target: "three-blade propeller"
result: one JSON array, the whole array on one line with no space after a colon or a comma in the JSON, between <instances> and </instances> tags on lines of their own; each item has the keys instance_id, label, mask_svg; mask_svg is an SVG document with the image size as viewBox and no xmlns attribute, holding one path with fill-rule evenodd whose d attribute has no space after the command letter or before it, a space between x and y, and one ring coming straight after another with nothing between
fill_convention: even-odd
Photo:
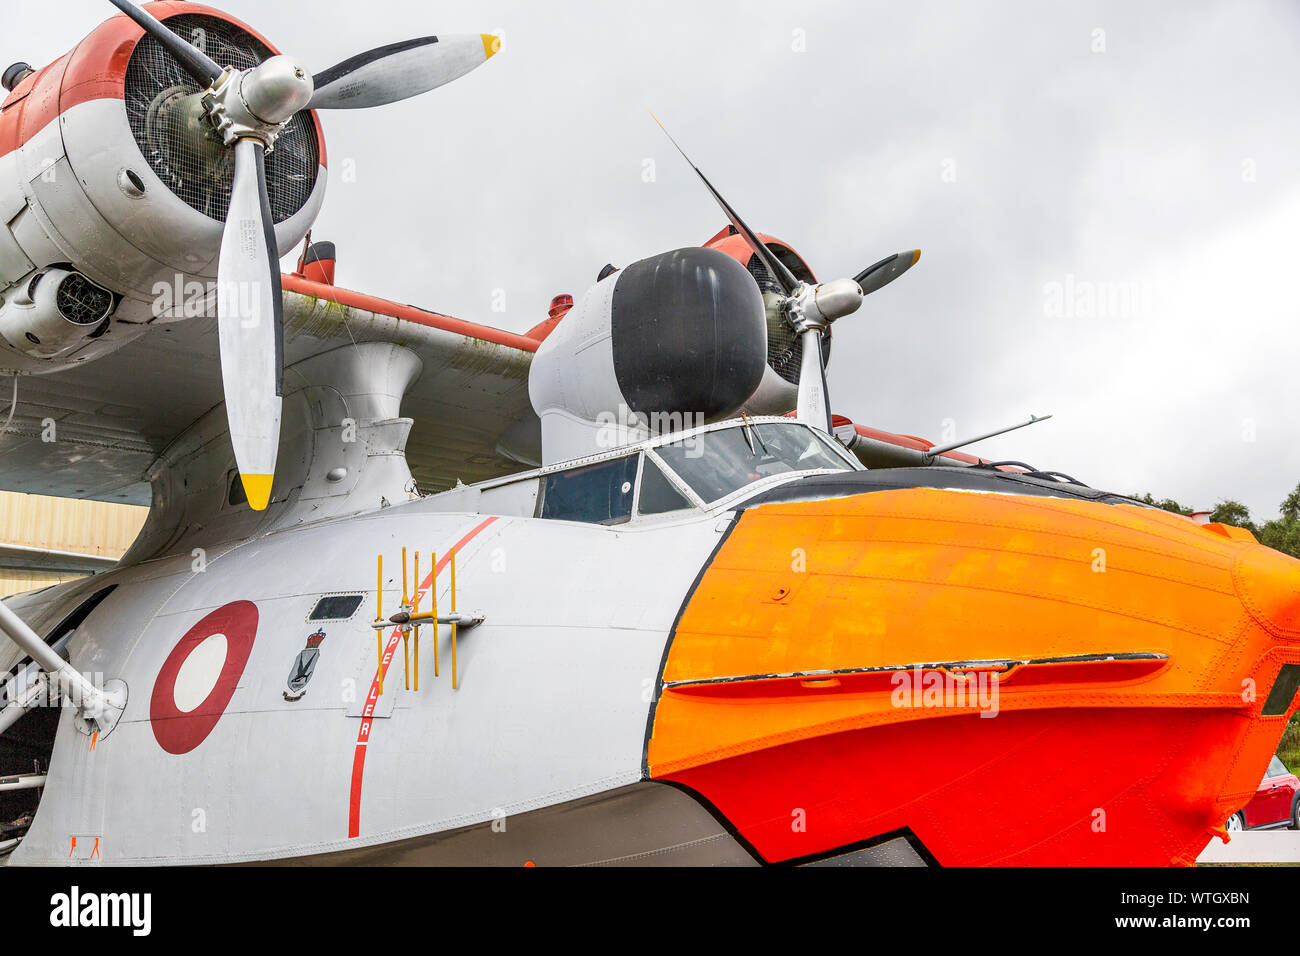
<instances>
[{"instance_id":1,"label":"three-blade propeller","mask_svg":"<svg viewBox=\"0 0 1300 956\"><path fill-rule=\"evenodd\" d=\"M693 162L652 112L652 116L681 155L696 173L736 230L781 288L784 299L781 306L786 319L801 341L802 353L796 414L799 420L832 433L832 426L823 355L823 341L834 321L857 310L864 295L877 291L914 265L920 256L920 250L912 250L892 255L868 267L852 279L844 278L813 284L799 280L771 249L751 230Z\"/></svg>"},{"instance_id":2,"label":"three-blade propeller","mask_svg":"<svg viewBox=\"0 0 1300 956\"><path fill-rule=\"evenodd\" d=\"M283 361L283 310L278 251L267 186L264 157L285 125L302 109L353 109L379 106L418 95L466 74L499 50L499 39L488 34L427 37L385 46L354 56L313 77L292 57L274 56L248 71L224 68L130 0L109 1L163 46L204 90L203 104L216 135L234 152L234 178L218 263L218 329L225 404L236 462L250 507L262 511L269 502L279 442Z\"/></svg>"}]
</instances>

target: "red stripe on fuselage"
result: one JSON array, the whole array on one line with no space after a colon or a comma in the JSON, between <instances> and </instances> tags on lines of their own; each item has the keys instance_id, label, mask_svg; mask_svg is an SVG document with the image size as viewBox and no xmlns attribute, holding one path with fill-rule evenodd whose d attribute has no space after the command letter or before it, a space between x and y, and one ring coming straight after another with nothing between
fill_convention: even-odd
<instances>
[{"instance_id":1,"label":"red stripe on fuselage","mask_svg":"<svg viewBox=\"0 0 1300 956\"><path fill-rule=\"evenodd\" d=\"M385 679L401 634L401 627L395 626L385 647L382 659L382 671L378 666L368 694L355 747L350 789L348 838L356 838L359 833L361 798L365 760L381 678ZM449 561L449 551L437 563L433 571L417 587L416 595L422 595L434 584L437 576ZM454 550L458 552L471 540L496 520L495 516L486 519L470 531L455 544Z\"/></svg>"}]
</instances>

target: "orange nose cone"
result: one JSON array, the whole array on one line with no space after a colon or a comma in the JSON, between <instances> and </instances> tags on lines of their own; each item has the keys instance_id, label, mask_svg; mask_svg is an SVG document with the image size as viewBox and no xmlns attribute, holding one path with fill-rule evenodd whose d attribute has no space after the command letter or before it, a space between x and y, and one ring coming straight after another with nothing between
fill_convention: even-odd
<instances>
[{"instance_id":1,"label":"orange nose cone","mask_svg":"<svg viewBox=\"0 0 1300 956\"><path fill-rule=\"evenodd\" d=\"M1300 561L1264 546L1252 546L1243 550L1234 565L1233 577L1238 595L1252 616L1265 628L1278 637L1300 640Z\"/></svg>"}]
</instances>

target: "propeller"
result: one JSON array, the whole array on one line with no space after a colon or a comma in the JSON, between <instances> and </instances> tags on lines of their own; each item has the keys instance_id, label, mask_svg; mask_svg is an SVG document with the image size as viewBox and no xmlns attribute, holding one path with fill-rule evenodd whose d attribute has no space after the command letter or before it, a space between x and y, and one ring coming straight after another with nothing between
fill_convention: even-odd
<instances>
[{"instance_id":1,"label":"propeller","mask_svg":"<svg viewBox=\"0 0 1300 956\"><path fill-rule=\"evenodd\" d=\"M370 108L402 100L441 86L471 71L499 51L500 41L490 34L425 37L371 49L312 76L296 58L277 54L249 70L226 69L130 0L109 1L163 46L203 89L198 100L219 141L234 151L234 177L218 262L218 336L225 404L236 462L250 508L263 511L269 502L279 442L283 361L283 310L278 251L266 180L265 157L288 122L301 110Z\"/></svg>"},{"instance_id":2,"label":"propeller","mask_svg":"<svg viewBox=\"0 0 1300 956\"><path fill-rule=\"evenodd\" d=\"M431 36L383 46L350 58L313 77L315 92L307 107L311 109L351 109L376 107L411 97L438 87L467 73L499 51L500 39L490 34L439 38Z\"/></svg>"},{"instance_id":3,"label":"propeller","mask_svg":"<svg viewBox=\"0 0 1300 956\"><path fill-rule=\"evenodd\" d=\"M915 249L893 254L868 267L856 276L855 280L862 289L864 295L874 292L891 282L913 266L920 258L921 250Z\"/></svg>"},{"instance_id":4,"label":"propeller","mask_svg":"<svg viewBox=\"0 0 1300 956\"><path fill-rule=\"evenodd\" d=\"M745 223L680 146L652 111L651 116L703 183L736 230L778 284L784 297L780 305L785 318L801 341L802 353L796 414L799 420L832 434L832 425L823 354L823 342L833 322L858 310L863 296L876 291L909 269L920 258L920 249L896 253L868 267L852 279L842 278L820 283L806 283L796 278L790 270Z\"/></svg>"}]
</instances>

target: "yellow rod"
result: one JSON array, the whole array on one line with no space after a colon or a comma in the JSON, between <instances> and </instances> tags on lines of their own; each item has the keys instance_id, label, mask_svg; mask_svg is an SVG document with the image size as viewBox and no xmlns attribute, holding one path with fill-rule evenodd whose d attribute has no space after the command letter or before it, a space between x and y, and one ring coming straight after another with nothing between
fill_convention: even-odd
<instances>
[{"instance_id":1,"label":"yellow rod","mask_svg":"<svg viewBox=\"0 0 1300 956\"><path fill-rule=\"evenodd\" d=\"M413 606L412 610L418 612L420 597L419 554L417 550L414 555L414 572L415 592L413 596ZM419 625L416 624L414 630L414 688L418 693L419 665Z\"/></svg>"},{"instance_id":2,"label":"yellow rod","mask_svg":"<svg viewBox=\"0 0 1300 956\"><path fill-rule=\"evenodd\" d=\"M454 619L451 625L452 647L452 676L453 690L458 689L457 646L458 629ZM450 576L451 610L454 617L456 610L456 551L454 545L450 552Z\"/></svg>"},{"instance_id":3,"label":"yellow rod","mask_svg":"<svg viewBox=\"0 0 1300 956\"><path fill-rule=\"evenodd\" d=\"M410 678L410 659L409 636L409 631L403 633L404 660L405 680L405 689L409 691L411 689Z\"/></svg>"},{"instance_id":4,"label":"yellow rod","mask_svg":"<svg viewBox=\"0 0 1300 956\"><path fill-rule=\"evenodd\" d=\"M377 659L377 672L378 694L383 695L383 629L376 629L378 650ZM382 621L382 552L377 557L377 611L376 622Z\"/></svg>"},{"instance_id":5,"label":"yellow rod","mask_svg":"<svg viewBox=\"0 0 1300 956\"><path fill-rule=\"evenodd\" d=\"M431 591L432 607L431 614L434 630L435 677L439 676L439 659L440 628L437 622L437 565L436 552L431 552L431 559L433 567L433 574L431 582Z\"/></svg>"},{"instance_id":6,"label":"yellow rod","mask_svg":"<svg viewBox=\"0 0 1300 956\"><path fill-rule=\"evenodd\" d=\"M407 549L403 546L402 551L403 590L402 606L409 604L409 599L407 577Z\"/></svg>"}]
</instances>

